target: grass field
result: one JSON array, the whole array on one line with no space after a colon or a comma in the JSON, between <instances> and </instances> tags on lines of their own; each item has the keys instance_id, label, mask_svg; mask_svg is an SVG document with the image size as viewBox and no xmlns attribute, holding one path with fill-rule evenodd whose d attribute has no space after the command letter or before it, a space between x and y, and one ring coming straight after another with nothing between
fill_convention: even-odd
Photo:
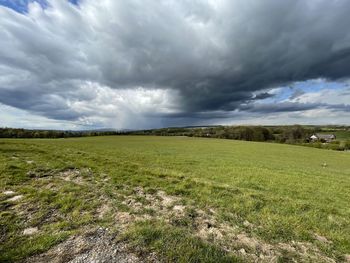
<instances>
[{"instance_id":1,"label":"grass field","mask_svg":"<svg viewBox=\"0 0 350 263\"><path fill-rule=\"evenodd\" d=\"M287 145L226 140L178 137L111 136L67 139L56 139L0 140L0 168L1 182L0 189L1 229L0 262L10 262L20 260L45 251L72 236L80 235L88 229L101 226L116 234L115 242L127 244L129 250L138 255L146 255L154 252L159 261L196 262L290 262L343 262L350 258L350 153Z\"/></svg>"}]
</instances>

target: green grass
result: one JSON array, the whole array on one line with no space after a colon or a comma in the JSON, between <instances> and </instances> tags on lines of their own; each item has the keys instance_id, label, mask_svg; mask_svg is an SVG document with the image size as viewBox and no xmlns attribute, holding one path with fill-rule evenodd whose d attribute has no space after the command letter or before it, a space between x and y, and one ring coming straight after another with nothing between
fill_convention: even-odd
<instances>
[{"instance_id":1,"label":"green grass","mask_svg":"<svg viewBox=\"0 0 350 263\"><path fill-rule=\"evenodd\" d=\"M338 152L298 146L214 139L177 137L110 136L51 140L47 139L14 140L0 139L0 191L11 190L24 195L22 204L33 208L33 216L29 221L17 213L19 204L15 205L9 203L4 195L0 196L0 207L1 233L7 233L0 247L0 261L12 261L46 250L54 244L57 237L51 233L57 233L61 241L66 233L77 233L83 226L112 223L94 218L96 208L102 203L98 196L108 196L120 209L127 209L115 195L127 193L132 187L141 186L147 191L165 190L167 194L180 196L185 204L203 209L208 207L216 209L220 220L239 227L253 236L270 243L301 241L311 242L329 256L338 259L350 252L350 152ZM153 226L146 223L131 228L130 240L158 252L169 261L176 260L184 262L188 256L193 262L233 261L237 258L224 252L217 244L203 243L182 227L169 226L161 222ZM71 168L90 168L93 174L83 173L82 177L89 183L81 185L52 178L49 176ZM21 236L21 231L28 226L39 226L42 230L39 236L31 237ZM315 232L332 241L331 245L325 246L314 239ZM246 219L256 227L246 230L242 224ZM48 183L45 178L51 178L49 183L60 187L59 191L46 187ZM163 247L161 240L168 242L169 247ZM53 210L57 215L48 221ZM140 235L136 240L134 232ZM321 165L326 162L327 168ZM103 180L108 178L108 184Z\"/></svg>"},{"instance_id":2,"label":"green grass","mask_svg":"<svg viewBox=\"0 0 350 263\"><path fill-rule=\"evenodd\" d=\"M229 254L223 250L210 244L202 242L199 238L189 236L185 230L181 229L176 229L157 222L143 222L138 224L125 235L126 240L131 240L136 248L147 248L146 253L150 250L158 253L162 258L166 258L168 262L181 262L185 263L190 262L210 262L214 263L219 262L225 263L226 262L243 262L242 260Z\"/></svg>"}]
</instances>

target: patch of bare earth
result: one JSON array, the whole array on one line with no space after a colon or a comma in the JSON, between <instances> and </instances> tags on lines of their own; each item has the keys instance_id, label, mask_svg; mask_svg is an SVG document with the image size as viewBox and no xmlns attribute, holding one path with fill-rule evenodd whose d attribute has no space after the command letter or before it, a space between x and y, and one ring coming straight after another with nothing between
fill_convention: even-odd
<instances>
[{"instance_id":1,"label":"patch of bare earth","mask_svg":"<svg viewBox=\"0 0 350 263\"><path fill-rule=\"evenodd\" d=\"M112 262L127 263L150 262L157 262L154 256L151 255L147 257L139 258L135 253L131 252L126 244L116 241L115 237L109 233L107 229L101 228L88 231L80 235L74 236L54 247L45 253L28 258L24 263L45 263L49 262L56 263L108 263Z\"/></svg>"},{"instance_id":2,"label":"patch of bare earth","mask_svg":"<svg viewBox=\"0 0 350 263\"><path fill-rule=\"evenodd\" d=\"M317 247L311 243L303 242L297 242L270 244L257 238L251 236L244 232L239 227L218 221L216 211L212 209L203 210L185 206L181 204L181 198L168 195L164 191L159 191L153 194L145 193L142 188L136 187L132 195L126 197L123 203L131 208L131 212L123 212L117 211L115 214L115 220L125 229L129 225L137 221L153 219L161 219L175 225L179 222L189 222L195 235L206 241L214 242L221 247L230 252L242 256L252 262L278 262L279 258L288 255L288 259L292 262L335 262L332 258L326 257ZM318 240L322 240L323 244L331 244L331 242L320 236L316 236ZM243 224L248 229L256 227L246 220ZM152 213L148 213L144 211L152 211Z\"/></svg>"},{"instance_id":3,"label":"patch of bare earth","mask_svg":"<svg viewBox=\"0 0 350 263\"><path fill-rule=\"evenodd\" d=\"M99 219L103 219L107 213L108 214L111 210L111 206L107 203L104 204L97 209L97 214Z\"/></svg>"},{"instance_id":4,"label":"patch of bare earth","mask_svg":"<svg viewBox=\"0 0 350 263\"><path fill-rule=\"evenodd\" d=\"M62 171L56 170L51 170L39 169L30 171L26 174L29 176L45 182L50 180L56 178L63 180L67 182L72 182L79 185L84 185L87 183L85 179L89 177L93 174L91 169L89 168L84 168L80 169L76 168L70 168ZM51 183L44 188L51 189L55 189L54 185Z\"/></svg>"},{"instance_id":5,"label":"patch of bare earth","mask_svg":"<svg viewBox=\"0 0 350 263\"><path fill-rule=\"evenodd\" d=\"M64 171L63 171L58 174L61 179L81 185L86 184L82 175L84 174L88 174L91 175L92 173L91 169L87 168L83 168L85 169L68 169Z\"/></svg>"}]
</instances>

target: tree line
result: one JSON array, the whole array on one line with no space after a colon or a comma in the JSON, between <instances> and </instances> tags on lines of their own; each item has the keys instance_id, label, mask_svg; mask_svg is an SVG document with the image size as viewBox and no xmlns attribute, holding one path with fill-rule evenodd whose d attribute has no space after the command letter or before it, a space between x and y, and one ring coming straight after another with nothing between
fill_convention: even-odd
<instances>
[{"instance_id":1,"label":"tree line","mask_svg":"<svg viewBox=\"0 0 350 263\"><path fill-rule=\"evenodd\" d=\"M50 130L32 130L28 129L6 128L0 128L0 138L59 138L80 137L95 136L118 135L122 133L123 132L113 131L72 131Z\"/></svg>"},{"instance_id":2,"label":"tree line","mask_svg":"<svg viewBox=\"0 0 350 263\"><path fill-rule=\"evenodd\" d=\"M223 126L208 127L178 128L167 128L148 130L130 132L130 134L145 135L175 136L205 137L210 138L218 138L251 141L267 141L290 142L300 142L309 137L318 130L314 128L308 128L298 125L292 126Z\"/></svg>"}]
</instances>

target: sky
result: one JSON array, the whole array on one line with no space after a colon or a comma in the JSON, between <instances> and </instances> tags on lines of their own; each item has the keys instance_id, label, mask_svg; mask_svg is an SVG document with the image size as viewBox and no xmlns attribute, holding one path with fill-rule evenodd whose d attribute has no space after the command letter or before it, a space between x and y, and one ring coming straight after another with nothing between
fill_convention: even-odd
<instances>
[{"instance_id":1,"label":"sky","mask_svg":"<svg viewBox=\"0 0 350 263\"><path fill-rule=\"evenodd\" d=\"M104 128L127 129L143 129L174 126L201 125L334 124L350 124L350 2L346 0L168 0L0 0L0 127L11 127L53 129L95 129Z\"/></svg>"}]
</instances>

